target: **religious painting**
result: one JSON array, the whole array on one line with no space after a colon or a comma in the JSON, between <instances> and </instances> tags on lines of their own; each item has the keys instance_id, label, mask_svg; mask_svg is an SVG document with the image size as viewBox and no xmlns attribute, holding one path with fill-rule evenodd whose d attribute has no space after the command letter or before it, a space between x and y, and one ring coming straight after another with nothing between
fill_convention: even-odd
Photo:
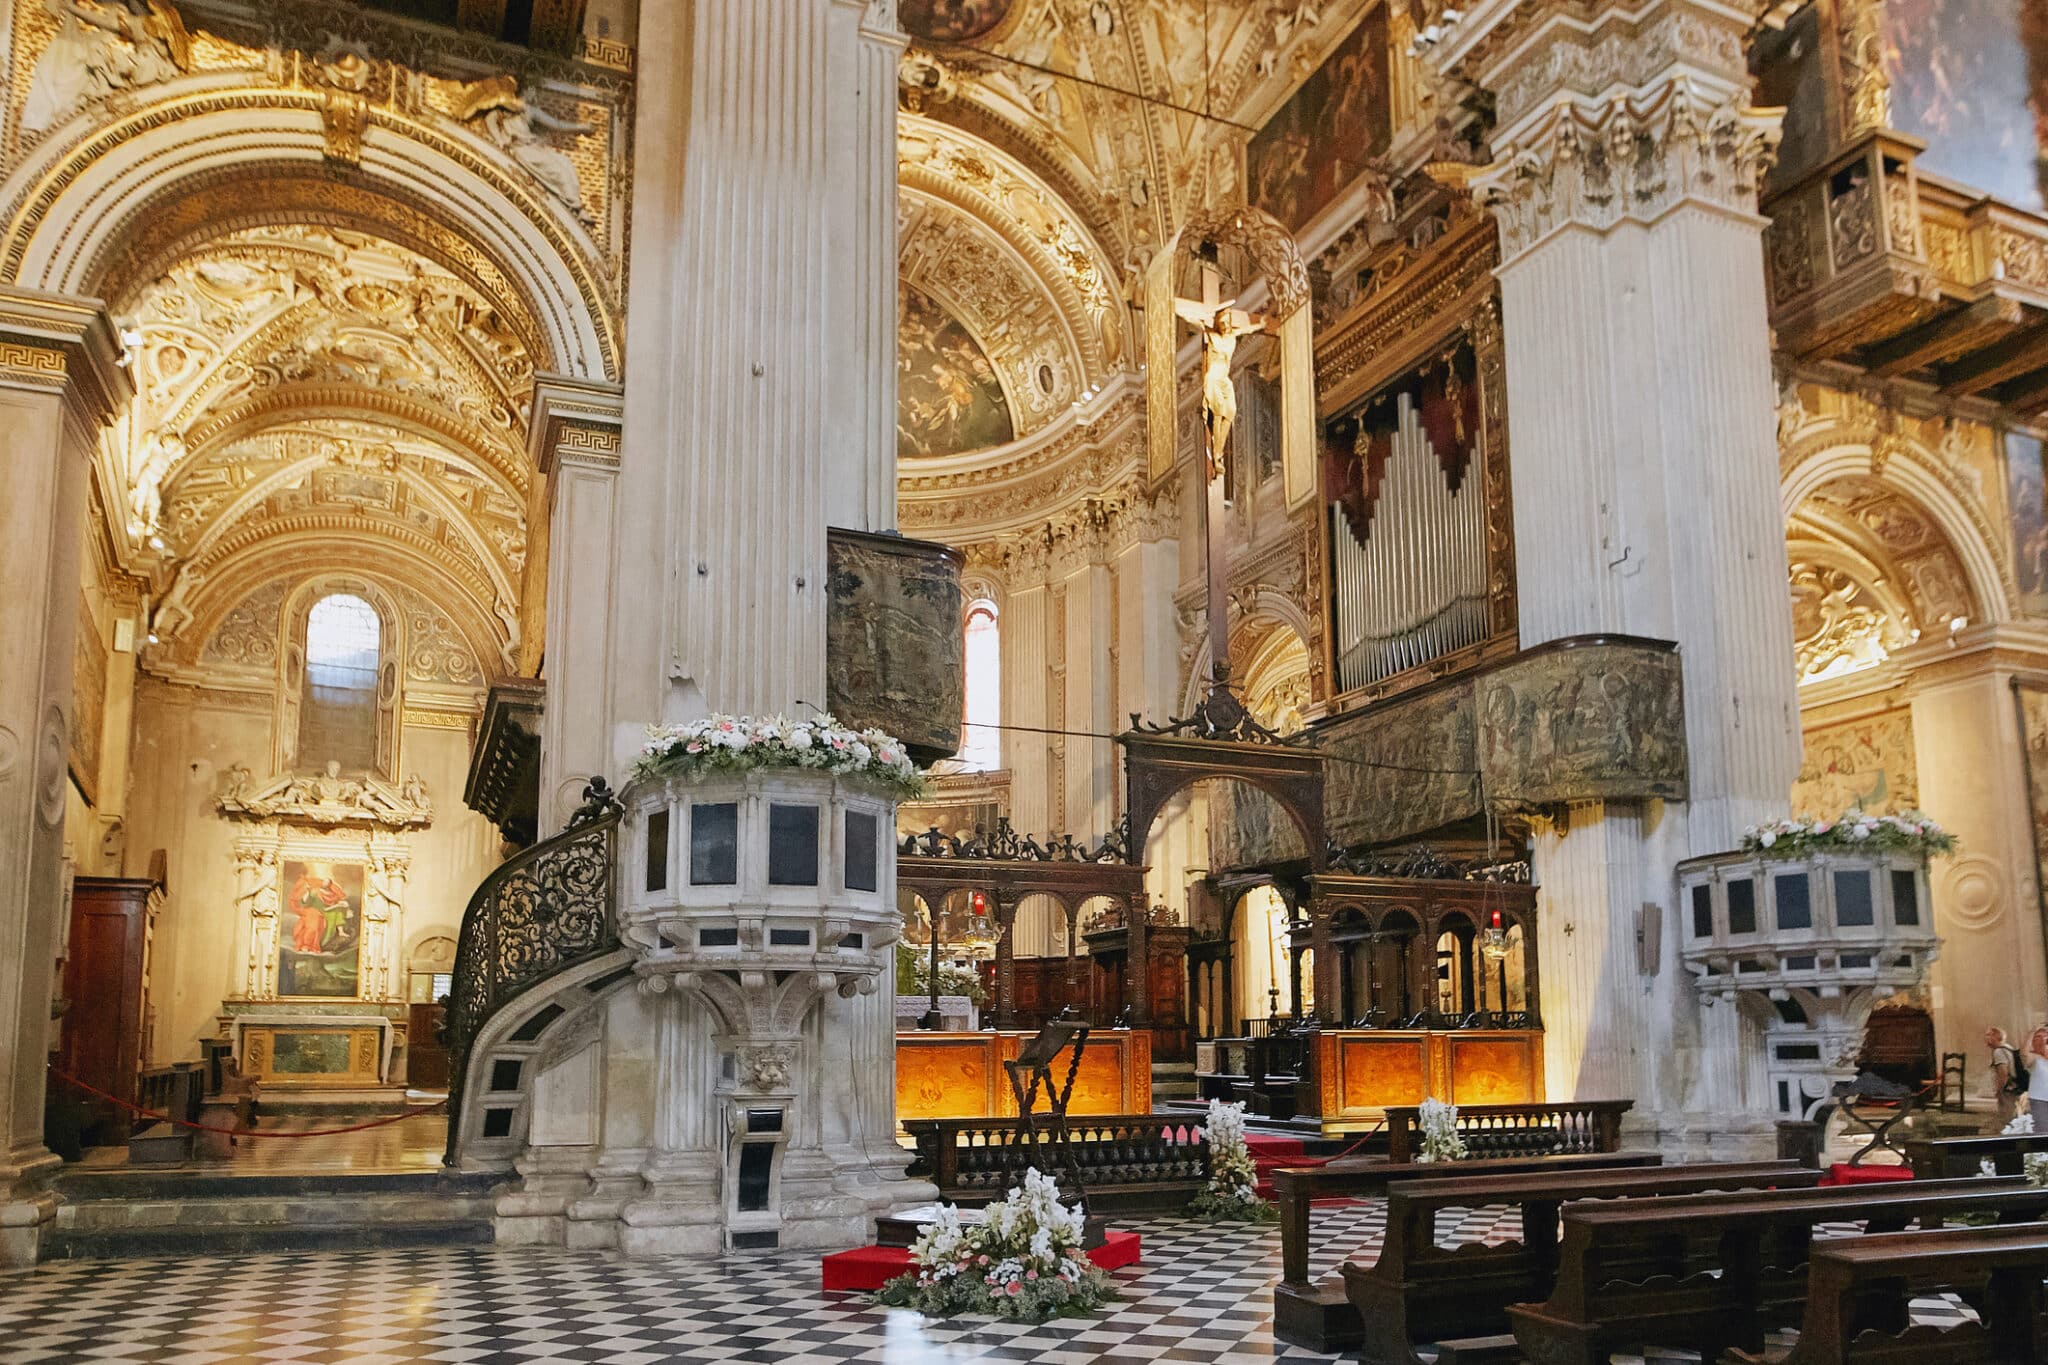
<instances>
[{"instance_id":1,"label":"religious painting","mask_svg":"<svg viewBox=\"0 0 2048 1365\"><path fill-rule=\"evenodd\" d=\"M1803 765L1790 794L1794 815L1831 820L1854 808L1874 814L1890 814L1918 808L1919 797L1911 711L1902 709L1849 722L1815 727L1803 736Z\"/></svg>"},{"instance_id":2,"label":"religious painting","mask_svg":"<svg viewBox=\"0 0 2048 1365\"><path fill-rule=\"evenodd\" d=\"M281 863L284 892L278 938L278 992L280 996L354 998L359 995L359 957L365 869L360 865L320 860L285 859Z\"/></svg>"},{"instance_id":3,"label":"religious painting","mask_svg":"<svg viewBox=\"0 0 2048 1365\"><path fill-rule=\"evenodd\" d=\"M2044 470L2042 441L2017 431L2003 434L2009 510L2014 549L2014 568L2022 609L2029 614L2048 614L2048 496L2044 496Z\"/></svg>"},{"instance_id":4,"label":"religious painting","mask_svg":"<svg viewBox=\"0 0 2048 1365\"><path fill-rule=\"evenodd\" d=\"M1296 232L1351 185L1371 159L1386 153L1391 141L1387 8L1377 5L1252 139L1247 150L1247 177L1251 202Z\"/></svg>"},{"instance_id":5,"label":"religious painting","mask_svg":"<svg viewBox=\"0 0 2048 1365\"><path fill-rule=\"evenodd\" d=\"M1890 82L1891 127L1930 144L1917 160L1919 167L1960 181L2019 207L2038 211L2044 207L2044 153L2048 144L2048 15L2037 0L1888 0L1882 7L1886 74Z\"/></svg>"},{"instance_id":6,"label":"religious painting","mask_svg":"<svg viewBox=\"0 0 2048 1365\"><path fill-rule=\"evenodd\" d=\"M915 38L944 43L966 43L988 34L1008 16L1014 0L899 0L898 21L904 32Z\"/></svg>"},{"instance_id":7,"label":"religious painting","mask_svg":"<svg viewBox=\"0 0 2048 1365\"><path fill-rule=\"evenodd\" d=\"M2037 878L2048 878L2048 691L2038 685L2022 684L2016 688L2025 748L2030 818Z\"/></svg>"},{"instance_id":8,"label":"religious painting","mask_svg":"<svg viewBox=\"0 0 2048 1365\"><path fill-rule=\"evenodd\" d=\"M928 295L910 285L899 285L899 338L898 445L900 458L954 454L1005 444L1014 438L1014 424L1006 396L991 360L962 323Z\"/></svg>"}]
</instances>

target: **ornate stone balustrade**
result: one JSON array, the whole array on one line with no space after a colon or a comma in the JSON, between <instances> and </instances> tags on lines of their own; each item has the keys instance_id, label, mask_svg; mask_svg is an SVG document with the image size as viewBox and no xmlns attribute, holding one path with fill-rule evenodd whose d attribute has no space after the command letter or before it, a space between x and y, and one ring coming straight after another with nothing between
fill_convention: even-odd
<instances>
[{"instance_id":1,"label":"ornate stone balustrade","mask_svg":"<svg viewBox=\"0 0 2048 1365\"><path fill-rule=\"evenodd\" d=\"M1738 1003L1765 1024L1776 1107L1781 1118L1805 1118L1827 1097L1831 1083L1852 1078L1865 1019L1878 997L1918 985L1938 952L1923 859L1912 854L1825 852L1784 859L1732 852L1679 863L1681 958L1703 999Z\"/></svg>"},{"instance_id":2,"label":"ornate stone balustrade","mask_svg":"<svg viewBox=\"0 0 2048 1365\"><path fill-rule=\"evenodd\" d=\"M1765 236L1773 324L1783 349L1805 361L1842 360L1887 378L1913 376L1952 396L1990 397L2023 412L2048 408L2048 341L2037 325L2048 320L2048 221L1919 171L1914 161L1923 144L1881 128L1864 134L1761 205L1773 221Z\"/></svg>"}]
</instances>

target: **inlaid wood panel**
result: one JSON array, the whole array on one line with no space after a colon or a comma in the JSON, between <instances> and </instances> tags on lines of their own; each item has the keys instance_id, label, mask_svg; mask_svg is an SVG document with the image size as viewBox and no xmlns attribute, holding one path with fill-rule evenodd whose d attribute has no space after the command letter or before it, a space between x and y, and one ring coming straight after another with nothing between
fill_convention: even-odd
<instances>
[{"instance_id":1,"label":"inlaid wood panel","mask_svg":"<svg viewBox=\"0 0 2048 1365\"><path fill-rule=\"evenodd\" d=\"M1526 1103L1541 1100L1535 1049L1529 1037L1460 1038L1453 1036L1446 1040L1452 1102L1459 1104Z\"/></svg>"},{"instance_id":2,"label":"inlaid wood panel","mask_svg":"<svg viewBox=\"0 0 2048 1365\"><path fill-rule=\"evenodd\" d=\"M1015 1116L1017 1108L1002 1061L1015 1058L1031 1035L1023 1032L940 1033L908 1032L897 1034L897 1115L899 1123L907 1119ZM1151 1111L1151 1037L1146 1031L1100 1030L1089 1036L1068 1111L1075 1115L1133 1114ZM1064 1082L1068 1059L1063 1055L1054 1065L1054 1080ZM1041 1087L1038 1111L1048 1108Z\"/></svg>"},{"instance_id":3,"label":"inlaid wood panel","mask_svg":"<svg viewBox=\"0 0 2048 1365\"><path fill-rule=\"evenodd\" d=\"M1339 1040L1340 1106L1345 1111L1418 1103L1428 1095L1429 1063L1427 1038L1417 1035L1387 1035L1375 1038L1350 1037Z\"/></svg>"}]
</instances>

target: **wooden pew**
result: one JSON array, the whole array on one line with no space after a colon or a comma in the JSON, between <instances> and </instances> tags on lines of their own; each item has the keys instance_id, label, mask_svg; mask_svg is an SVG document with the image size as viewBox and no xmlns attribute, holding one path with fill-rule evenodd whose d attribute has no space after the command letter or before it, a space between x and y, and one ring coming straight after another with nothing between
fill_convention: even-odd
<instances>
[{"instance_id":1,"label":"wooden pew","mask_svg":"<svg viewBox=\"0 0 2048 1365\"><path fill-rule=\"evenodd\" d=\"M2043 1279L2048 1276L2048 1227L2030 1222L1919 1233L1878 1234L1816 1245L1811 1261L1806 1308L1799 1340L1782 1365L2033 1365L2048 1358L2038 1345L2044 1309ZM1910 1300L1937 1290L1965 1291L1979 1307L1980 1322L1946 1329L1910 1325ZM1730 1359L1752 1361L1761 1357L1731 1351Z\"/></svg>"},{"instance_id":2,"label":"wooden pew","mask_svg":"<svg viewBox=\"0 0 2048 1365\"><path fill-rule=\"evenodd\" d=\"M2048 1151L2048 1134L1996 1135L1911 1140L1904 1143L1903 1150L1916 1178L1924 1180L1976 1177L1983 1159L1991 1159L1999 1175L2020 1175L2025 1154Z\"/></svg>"},{"instance_id":3,"label":"wooden pew","mask_svg":"<svg viewBox=\"0 0 2048 1365\"><path fill-rule=\"evenodd\" d=\"M1377 1260L1370 1265L1348 1262L1342 1269L1366 1365L1422 1365L1413 1345L1507 1332L1509 1305L1547 1298L1555 1272L1559 1207L1579 1200L1644 1198L1710 1192L1814 1187L1823 1173L1794 1163L1776 1161L1573 1172L1539 1171L1521 1175L1410 1180L1389 1187L1385 1236ZM1521 1240L1490 1245L1475 1241L1449 1249L1438 1244L1435 1224L1444 1211L1507 1205L1521 1210Z\"/></svg>"},{"instance_id":4,"label":"wooden pew","mask_svg":"<svg viewBox=\"0 0 2048 1365\"><path fill-rule=\"evenodd\" d=\"M1359 1341L1356 1311L1351 1305L1341 1275L1332 1274L1316 1285L1309 1281L1311 1205L1317 1199L1383 1196L1394 1183L1435 1176L1447 1178L1454 1168L1460 1179L1542 1172L1560 1176L1576 1172L1660 1167L1662 1155L1648 1152L1598 1152L1458 1161L1454 1167L1433 1163L1393 1162L1378 1156L1339 1159L1319 1167L1277 1169L1271 1175L1281 1214L1283 1277L1275 1289L1275 1334L1283 1341L1321 1351L1336 1350ZM1331 1345L1333 1331L1341 1344Z\"/></svg>"},{"instance_id":5,"label":"wooden pew","mask_svg":"<svg viewBox=\"0 0 2048 1365\"><path fill-rule=\"evenodd\" d=\"M1824 1224L1863 1220L1870 1232L1939 1227L1945 1218L1985 1213L2004 1223L2048 1216L2048 1191L2006 1178L1979 1179L1785 1191L1756 1195L1680 1195L1564 1208L1557 1273L1549 1300L1509 1308L1514 1335L1529 1357L1549 1365L1605 1365L1611 1352L1653 1345L1698 1351L1710 1361L1726 1348L1760 1350L1765 1329L1796 1322L1805 1296L1805 1269L1814 1230Z\"/></svg>"}]
</instances>

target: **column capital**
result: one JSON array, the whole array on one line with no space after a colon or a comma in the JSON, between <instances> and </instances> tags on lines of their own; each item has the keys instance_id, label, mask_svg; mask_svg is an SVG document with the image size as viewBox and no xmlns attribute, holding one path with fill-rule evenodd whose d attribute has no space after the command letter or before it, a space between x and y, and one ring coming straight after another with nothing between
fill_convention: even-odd
<instances>
[{"instance_id":1,"label":"column capital","mask_svg":"<svg viewBox=\"0 0 2048 1365\"><path fill-rule=\"evenodd\" d=\"M1486 0L1447 27L1428 61L1493 95L1498 122L1492 141L1498 160L1471 177L1474 191L1497 214L1506 262L1560 226L1579 225L1603 232L1624 220L1649 222L1682 203L1698 204L1755 219L1758 184L1775 158L1781 111L1751 109L1746 40L1759 7L1753 0Z\"/></svg>"},{"instance_id":2,"label":"column capital","mask_svg":"<svg viewBox=\"0 0 2048 1365\"><path fill-rule=\"evenodd\" d=\"M1763 224L1756 212L1758 185L1776 158L1782 111L1750 109L1739 99L1717 102L1682 74L1646 92L1616 92L1601 100L1560 100L1514 142L1505 144L1506 156L1473 180L1481 201L1493 210L1501 231L1504 266L1559 228L1576 225L1603 232L1624 221L1651 222L1685 202L1710 207Z\"/></svg>"},{"instance_id":3,"label":"column capital","mask_svg":"<svg viewBox=\"0 0 2048 1365\"><path fill-rule=\"evenodd\" d=\"M551 476L558 462L616 471L620 461L624 405L623 385L559 375L536 376L529 429L529 452L539 472Z\"/></svg>"},{"instance_id":4,"label":"column capital","mask_svg":"<svg viewBox=\"0 0 2048 1365\"><path fill-rule=\"evenodd\" d=\"M101 300L0 285L0 387L60 392L73 402L79 415L95 426L108 424L134 397L134 386L116 330Z\"/></svg>"}]
</instances>

